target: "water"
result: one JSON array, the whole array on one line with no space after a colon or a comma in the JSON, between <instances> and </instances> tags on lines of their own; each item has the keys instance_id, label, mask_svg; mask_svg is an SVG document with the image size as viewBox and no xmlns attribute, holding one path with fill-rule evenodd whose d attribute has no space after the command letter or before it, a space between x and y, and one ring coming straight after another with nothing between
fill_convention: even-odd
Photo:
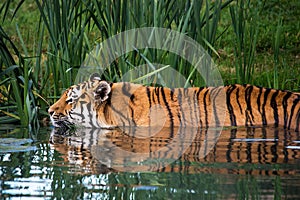
<instances>
[{"instance_id":1,"label":"water","mask_svg":"<svg viewBox=\"0 0 300 200\"><path fill-rule=\"evenodd\" d=\"M201 199L300 199L300 138L299 133L271 127L265 128L260 127L250 128L228 128L221 131L219 129L203 130L194 128L162 129L97 130L81 129L74 132L65 132L63 136L61 131L50 128L43 128L37 133L31 133L25 129L14 129L10 127L0 127L0 199L50 199L54 198L61 199Z\"/></svg>"}]
</instances>

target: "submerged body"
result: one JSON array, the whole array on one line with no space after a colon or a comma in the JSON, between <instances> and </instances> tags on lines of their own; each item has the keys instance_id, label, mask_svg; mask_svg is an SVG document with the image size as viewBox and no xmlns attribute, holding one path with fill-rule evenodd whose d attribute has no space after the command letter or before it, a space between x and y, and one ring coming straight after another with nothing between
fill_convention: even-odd
<instances>
[{"instance_id":1,"label":"submerged body","mask_svg":"<svg viewBox=\"0 0 300 200\"><path fill-rule=\"evenodd\" d=\"M287 129L300 130L300 95L296 93L247 85L241 85L235 84L222 87L184 88L180 88L172 89L160 87L151 87L124 82L116 83L109 83L100 79L99 77L93 77L88 82L84 82L73 86L66 90L58 101L50 107L48 111L54 126L59 126L62 124L73 124L86 127L107 128L113 128L123 126L186 126L209 127L232 126L279 125Z\"/></svg>"}]
</instances>

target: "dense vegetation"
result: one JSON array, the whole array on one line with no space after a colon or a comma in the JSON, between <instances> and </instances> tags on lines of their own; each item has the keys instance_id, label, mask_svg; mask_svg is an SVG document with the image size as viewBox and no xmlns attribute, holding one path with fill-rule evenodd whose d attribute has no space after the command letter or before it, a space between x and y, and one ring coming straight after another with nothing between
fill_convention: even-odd
<instances>
[{"instance_id":1,"label":"dense vegetation","mask_svg":"<svg viewBox=\"0 0 300 200\"><path fill-rule=\"evenodd\" d=\"M129 29L144 27L163 27L178 31L192 38L202 45L213 58L226 84L235 83L249 83L269 87L299 91L300 83L299 75L300 71L300 4L298 0L258 0L254 1L240 0L215 1L203 0L186 0L182 1L170 0L155 1L151 0L69 0L21 0L17 1L3 0L0 4L0 57L0 123L19 123L23 126L38 127L40 119L46 116L47 107L59 96L62 90L73 83L80 65L96 44L116 34ZM188 63L177 58L170 54L156 53L146 53L142 50L138 50L119 57L104 74L106 79L117 82L123 74L135 66L152 63L168 63L185 76L197 86L201 85L200 78L191 76L194 70L187 68Z\"/></svg>"}]
</instances>

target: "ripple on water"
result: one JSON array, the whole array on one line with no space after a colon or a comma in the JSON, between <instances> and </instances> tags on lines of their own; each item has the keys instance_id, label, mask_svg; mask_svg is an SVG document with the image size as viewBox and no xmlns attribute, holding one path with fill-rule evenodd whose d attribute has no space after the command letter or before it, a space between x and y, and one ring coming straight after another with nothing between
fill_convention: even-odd
<instances>
[{"instance_id":1,"label":"ripple on water","mask_svg":"<svg viewBox=\"0 0 300 200\"><path fill-rule=\"evenodd\" d=\"M21 138L23 139L15 138L0 138L0 153L6 153L21 152L32 151L37 149L36 146L32 145L33 141L32 139L27 139Z\"/></svg>"},{"instance_id":2,"label":"ripple on water","mask_svg":"<svg viewBox=\"0 0 300 200\"><path fill-rule=\"evenodd\" d=\"M4 181L3 184L2 193L4 196L7 195L11 197L29 196L34 197L51 197L53 193L51 183L52 185L52 180L50 179L38 177L30 177L26 178L22 177L24 178L14 178L13 180L9 181Z\"/></svg>"}]
</instances>

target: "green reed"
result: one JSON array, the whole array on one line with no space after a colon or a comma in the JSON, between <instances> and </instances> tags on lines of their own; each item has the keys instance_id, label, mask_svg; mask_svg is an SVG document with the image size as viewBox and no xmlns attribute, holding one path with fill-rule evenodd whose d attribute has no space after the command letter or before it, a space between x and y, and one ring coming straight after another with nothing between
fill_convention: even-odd
<instances>
[{"instance_id":1,"label":"green reed","mask_svg":"<svg viewBox=\"0 0 300 200\"><path fill-rule=\"evenodd\" d=\"M280 48L281 38L280 40L282 29L282 20L280 19L276 28L274 31L273 40L273 48L272 46L274 53L274 65L273 76L272 78L268 77L269 87L276 88L280 88L279 83L279 77L280 53ZM270 79L273 79L273 82L271 83Z\"/></svg>"},{"instance_id":2,"label":"green reed","mask_svg":"<svg viewBox=\"0 0 300 200\"><path fill-rule=\"evenodd\" d=\"M232 21L232 26L234 30L235 38L234 42L235 66L237 81L239 83L252 83L252 76L254 71L255 65L254 59L255 59L256 48L256 44L258 36L258 23L259 11L255 10L251 7L250 0L238 0L234 5L230 6L230 13Z\"/></svg>"},{"instance_id":3,"label":"green reed","mask_svg":"<svg viewBox=\"0 0 300 200\"><path fill-rule=\"evenodd\" d=\"M72 84L72 80L76 74L77 70L79 67L85 56L90 50L89 43L85 42L86 32L86 27L89 23L90 17L86 14L84 5L78 1L67 1L53 0L55 1L46 0L41 2L36 0L36 4L40 12L41 20L40 29L46 29L45 34L50 37L47 42L47 50L46 55L47 59L44 63L40 63L46 65L45 68L48 76L52 76L53 92L54 96L58 96L61 91L61 87L66 88Z\"/></svg>"},{"instance_id":4,"label":"green reed","mask_svg":"<svg viewBox=\"0 0 300 200\"><path fill-rule=\"evenodd\" d=\"M150 0L134 1L94 1L92 5L89 9L96 26L100 30L100 42L112 36L128 29L145 27L149 26L169 28L185 34L195 40L208 50L208 54L218 54L214 47L214 43L217 37L217 28L222 9L230 4L232 0L223 2L219 0L213 2L207 1L155 1ZM125 73L136 66L152 63L166 63L185 76L196 85L204 85L202 78L197 75L193 67L187 62L183 60L176 55L151 49L146 49L133 52L120 56L118 63L112 66L108 73L120 75ZM107 75L106 77L114 79L114 81L119 80L113 75ZM172 44L176 47L181 45L178 39L178 43Z\"/></svg>"},{"instance_id":5,"label":"green reed","mask_svg":"<svg viewBox=\"0 0 300 200\"><path fill-rule=\"evenodd\" d=\"M283 89L289 89L293 90L293 88L300 88L300 80L297 74L299 74L299 67L298 70L288 65L285 57L285 53L281 50L284 45L284 40L285 40L283 32L283 22L282 18L280 18L277 23L277 25L273 27L272 45L274 65L272 70L268 73L267 74L268 87L272 88ZM292 76L288 74L292 74L293 73L295 74Z\"/></svg>"},{"instance_id":6,"label":"green reed","mask_svg":"<svg viewBox=\"0 0 300 200\"><path fill-rule=\"evenodd\" d=\"M32 71L32 66L30 67L27 59L31 59L27 57L28 52L25 47L24 42L19 32L18 26L15 27L19 35L21 44L23 52L26 54L23 57L12 41L6 34L2 28L0 34L2 39L1 42L1 57L2 65L9 67L4 70L0 72L0 77L5 80L1 83L1 95L7 99L3 105L1 103L0 109L1 113L7 114L4 116L0 116L1 120L1 123L18 120L22 126L27 126L31 124L33 128L37 127L39 126L37 118L36 99L36 94L35 96L32 89L33 87L33 81L29 78ZM12 55L18 55L17 59ZM12 49L13 53L8 50Z\"/></svg>"}]
</instances>

